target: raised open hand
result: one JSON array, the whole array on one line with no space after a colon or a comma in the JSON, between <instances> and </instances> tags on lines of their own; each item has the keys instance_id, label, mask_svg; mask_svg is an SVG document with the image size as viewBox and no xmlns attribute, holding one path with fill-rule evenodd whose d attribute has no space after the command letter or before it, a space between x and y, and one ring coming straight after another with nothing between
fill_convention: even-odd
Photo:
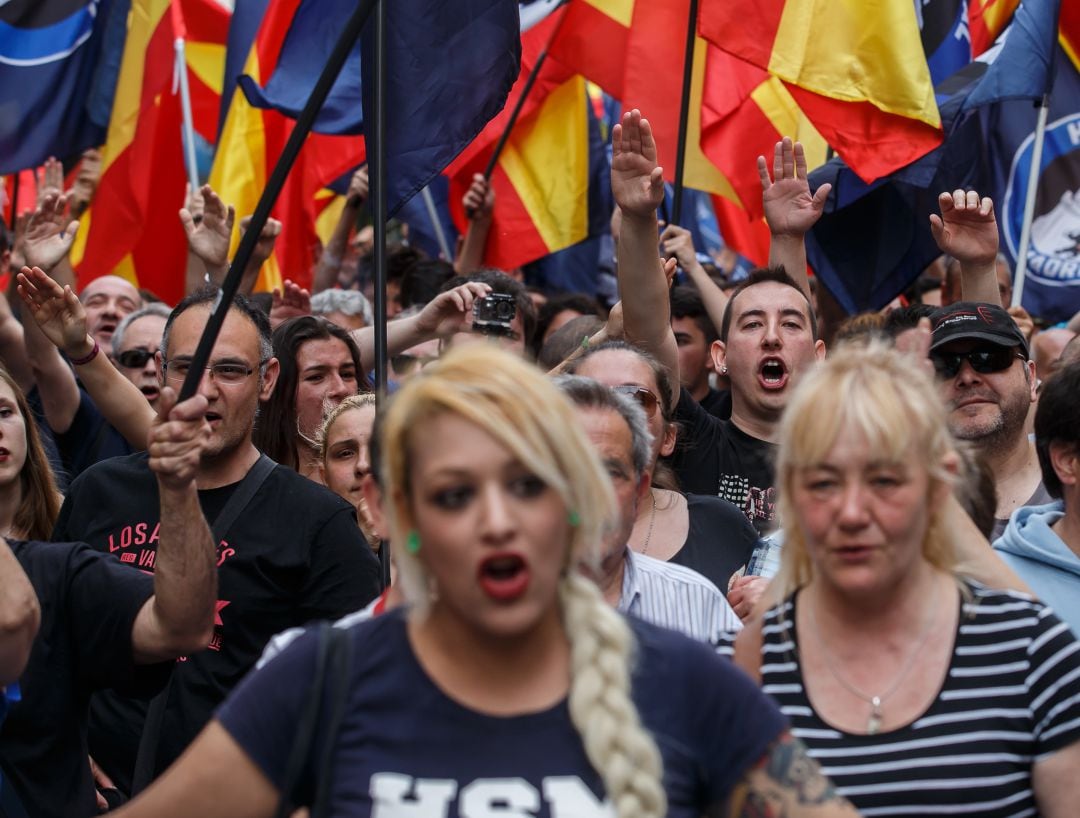
<instances>
[{"instance_id":1,"label":"raised open hand","mask_svg":"<svg viewBox=\"0 0 1080 818\"><path fill-rule=\"evenodd\" d=\"M941 193L938 200L941 216L932 213L929 218L933 236L942 252L953 256L963 263L980 264L991 264L996 260L999 239L992 201L989 197L980 197L976 191L957 189L951 193L945 192Z\"/></svg>"},{"instance_id":2,"label":"raised open hand","mask_svg":"<svg viewBox=\"0 0 1080 818\"><path fill-rule=\"evenodd\" d=\"M73 358L84 358L93 347L93 341L88 337L85 309L69 285L62 287L40 268L23 267L17 277L19 294L27 306L35 321L49 341Z\"/></svg>"},{"instance_id":3,"label":"raised open hand","mask_svg":"<svg viewBox=\"0 0 1080 818\"><path fill-rule=\"evenodd\" d=\"M62 163L54 157L49 156L43 166L35 170L35 174L37 190L37 202L39 206L48 196L58 196L64 193L64 176Z\"/></svg>"},{"instance_id":4,"label":"raised open hand","mask_svg":"<svg viewBox=\"0 0 1080 818\"><path fill-rule=\"evenodd\" d=\"M283 291L276 288L272 291L272 303L270 315L271 326L276 329L280 324L292 318L311 314L311 297L309 291L301 287L287 278L283 283Z\"/></svg>"},{"instance_id":5,"label":"raised open hand","mask_svg":"<svg viewBox=\"0 0 1080 818\"><path fill-rule=\"evenodd\" d=\"M197 220L192 212L186 207L179 211L179 216L184 228L191 251L203 261L209 271L216 271L228 266L228 256L235 215L233 206L225 204L209 185L203 185L200 191L203 201L202 220Z\"/></svg>"},{"instance_id":6,"label":"raised open hand","mask_svg":"<svg viewBox=\"0 0 1080 818\"><path fill-rule=\"evenodd\" d=\"M369 178L367 165L366 164L359 167L352 175L346 196L350 205L357 207L367 200L369 193Z\"/></svg>"},{"instance_id":7,"label":"raised open hand","mask_svg":"<svg viewBox=\"0 0 1080 818\"><path fill-rule=\"evenodd\" d=\"M474 220L487 220L491 218L495 204L495 192L489 181L481 173L475 173L473 177L469 188L463 197L463 206L469 219Z\"/></svg>"},{"instance_id":8,"label":"raised open hand","mask_svg":"<svg viewBox=\"0 0 1080 818\"><path fill-rule=\"evenodd\" d=\"M69 253L79 226L78 220L69 220L67 214L67 197L58 193L50 193L42 199L26 224L21 246L24 264L40 268L49 272Z\"/></svg>"},{"instance_id":9,"label":"raised open hand","mask_svg":"<svg viewBox=\"0 0 1080 818\"><path fill-rule=\"evenodd\" d=\"M282 230L282 223L274 218L268 218L260 233L248 266L257 271L268 258L272 255L276 241ZM241 236L245 234L252 216L246 216L240 220L240 230Z\"/></svg>"},{"instance_id":10,"label":"raised open hand","mask_svg":"<svg viewBox=\"0 0 1080 818\"><path fill-rule=\"evenodd\" d=\"M75 180L68 194L72 214L76 216L81 215L89 206L92 200L100 178L102 163L102 155L100 150L96 148L90 148L83 152Z\"/></svg>"},{"instance_id":11,"label":"raised open hand","mask_svg":"<svg viewBox=\"0 0 1080 818\"><path fill-rule=\"evenodd\" d=\"M611 181L614 198L624 217L652 217L664 198L663 171L657 164L657 152L650 124L637 109L623 113L622 122L614 127L612 136L613 154L611 169Z\"/></svg>"},{"instance_id":12,"label":"raised open hand","mask_svg":"<svg viewBox=\"0 0 1080 818\"><path fill-rule=\"evenodd\" d=\"M782 141L775 143L772 178L770 177L768 164L764 156L757 157L757 165L763 192L763 203L766 220L772 234L802 237L819 219L832 186L828 183L821 185L815 193L811 194L807 178L807 166L803 146L785 136Z\"/></svg>"}]
</instances>

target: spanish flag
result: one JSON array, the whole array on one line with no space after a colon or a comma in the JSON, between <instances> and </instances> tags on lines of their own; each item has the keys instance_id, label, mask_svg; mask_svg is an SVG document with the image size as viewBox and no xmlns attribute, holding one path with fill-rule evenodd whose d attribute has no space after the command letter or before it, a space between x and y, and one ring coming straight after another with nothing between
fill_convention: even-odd
<instances>
[{"instance_id":1,"label":"spanish flag","mask_svg":"<svg viewBox=\"0 0 1080 818\"><path fill-rule=\"evenodd\" d=\"M1021 0L968 0L968 27L971 41L972 55L976 57L982 54L990 47L1012 18L1012 17ZM1064 7L1070 5L1065 2Z\"/></svg>"},{"instance_id":2,"label":"spanish flag","mask_svg":"<svg viewBox=\"0 0 1080 818\"><path fill-rule=\"evenodd\" d=\"M133 0L120 72L102 160L102 173L93 204L83 218L72 257L80 289L93 279L112 273L126 278L137 286L149 288L167 302L174 303L183 296L186 240L176 212L184 205L185 178L179 97L172 93L176 31L168 0Z\"/></svg>"},{"instance_id":3,"label":"spanish flag","mask_svg":"<svg viewBox=\"0 0 1080 818\"><path fill-rule=\"evenodd\" d=\"M883 176L928 153L942 142L941 123L913 4L908 0L759 0L753 3L732 3L725 0L704 0L699 17L699 31L706 39L733 55L769 72L782 82L798 106L855 173L868 182Z\"/></svg>"}]
</instances>

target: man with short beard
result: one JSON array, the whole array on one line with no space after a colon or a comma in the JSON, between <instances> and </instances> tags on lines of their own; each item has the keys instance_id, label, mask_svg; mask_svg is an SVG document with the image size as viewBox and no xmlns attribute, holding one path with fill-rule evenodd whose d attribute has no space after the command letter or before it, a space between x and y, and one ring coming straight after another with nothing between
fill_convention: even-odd
<instances>
[{"instance_id":1,"label":"man with short beard","mask_svg":"<svg viewBox=\"0 0 1080 818\"><path fill-rule=\"evenodd\" d=\"M983 457L994 475L997 491L997 505L991 542L1001 535L1013 511L1022 506L1042 505L1052 501L1043 484L1036 448L1026 435L1025 424L1031 405L1036 399L1035 367L1023 334L1008 313L998 305L968 301L955 303L934 312L930 356L935 368L941 393L948 406L950 431L959 439L970 442Z\"/></svg>"}]
</instances>

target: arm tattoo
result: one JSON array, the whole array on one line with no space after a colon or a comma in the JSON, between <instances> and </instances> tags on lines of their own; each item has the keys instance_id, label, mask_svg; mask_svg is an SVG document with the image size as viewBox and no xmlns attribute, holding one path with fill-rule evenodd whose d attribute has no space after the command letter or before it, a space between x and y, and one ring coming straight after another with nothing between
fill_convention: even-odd
<instances>
[{"instance_id":1,"label":"arm tattoo","mask_svg":"<svg viewBox=\"0 0 1080 818\"><path fill-rule=\"evenodd\" d=\"M751 769L735 789L728 814L732 818L783 818L814 815L836 815L832 808L842 808L841 814L855 814L849 803L837 794L832 784L808 753L803 743L786 733L773 744L757 765ZM814 808L823 808L820 813Z\"/></svg>"}]
</instances>

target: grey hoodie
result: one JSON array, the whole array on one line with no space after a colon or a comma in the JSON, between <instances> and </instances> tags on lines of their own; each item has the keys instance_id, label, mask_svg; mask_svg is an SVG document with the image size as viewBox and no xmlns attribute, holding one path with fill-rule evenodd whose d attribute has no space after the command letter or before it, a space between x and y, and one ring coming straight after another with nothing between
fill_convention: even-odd
<instances>
[{"instance_id":1,"label":"grey hoodie","mask_svg":"<svg viewBox=\"0 0 1080 818\"><path fill-rule=\"evenodd\" d=\"M1021 507L1014 512L1002 536L993 542L993 546L1012 569L1031 587L1032 591L1072 628L1074 634L1080 637L1080 559L1050 527L1064 515L1064 506L1060 500L1046 505Z\"/></svg>"}]
</instances>

